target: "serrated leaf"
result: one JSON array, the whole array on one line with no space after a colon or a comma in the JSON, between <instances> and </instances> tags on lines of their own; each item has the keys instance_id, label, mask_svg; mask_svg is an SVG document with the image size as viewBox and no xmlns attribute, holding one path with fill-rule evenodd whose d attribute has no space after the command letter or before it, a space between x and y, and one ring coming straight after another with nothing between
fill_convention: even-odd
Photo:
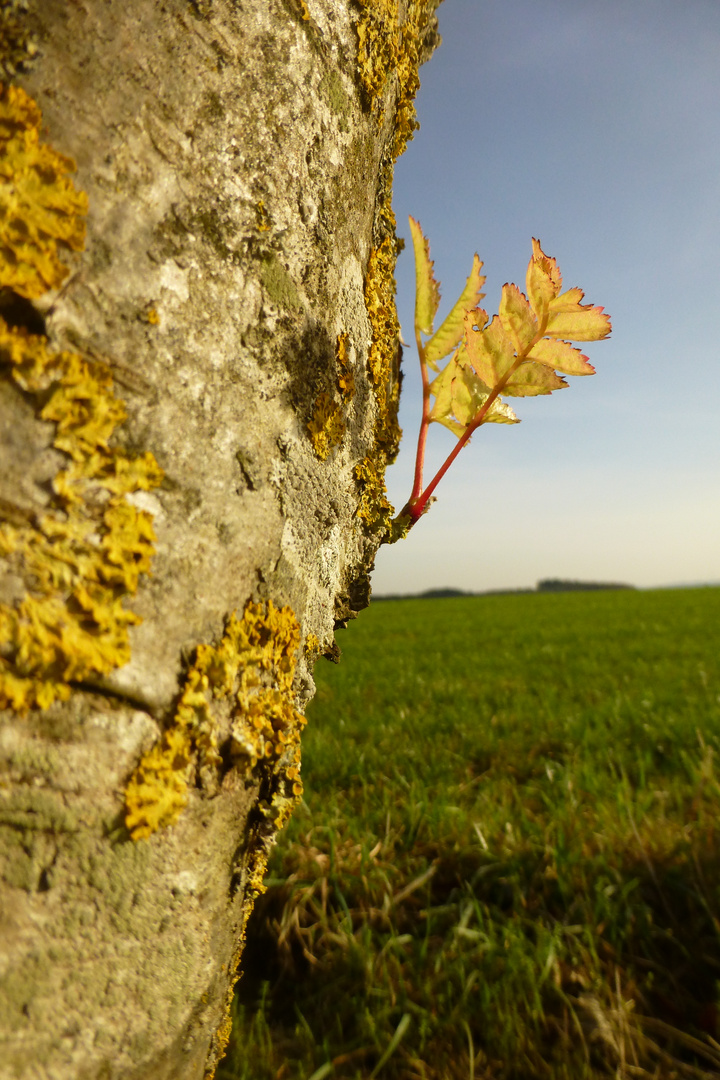
<instances>
[{"instance_id":1,"label":"serrated leaf","mask_svg":"<svg viewBox=\"0 0 720 1080\"><path fill-rule=\"evenodd\" d=\"M509 396L520 397L536 396L543 394L549 394L558 389L567 388L568 383L549 368L537 363L526 362L521 364L504 386L503 393Z\"/></svg>"},{"instance_id":2,"label":"serrated leaf","mask_svg":"<svg viewBox=\"0 0 720 1080\"><path fill-rule=\"evenodd\" d=\"M425 346L424 354L426 362L433 370L437 370L437 362L454 349L461 340L464 329L464 315L467 310L475 308L478 302L485 294L480 291L487 278L479 273L483 265L475 253L471 274L468 277L462 293L458 300L439 328Z\"/></svg>"},{"instance_id":3,"label":"serrated leaf","mask_svg":"<svg viewBox=\"0 0 720 1080\"><path fill-rule=\"evenodd\" d=\"M537 319L525 295L520 291L516 285L507 283L503 286L501 301L499 307L499 317L506 332L511 339L518 354L523 354L538 333Z\"/></svg>"},{"instance_id":4,"label":"serrated leaf","mask_svg":"<svg viewBox=\"0 0 720 1080\"><path fill-rule=\"evenodd\" d=\"M466 313L464 321L465 331L465 345L469 359L477 375L491 388L505 375L515 359L513 342L504 330L500 317L494 316L489 326L482 330L487 314L481 309L475 309Z\"/></svg>"},{"instance_id":5,"label":"serrated leaf","mask_svg":"<svg viewBox=\"0 0 720 1080\"><path fill-rule=\"evenodd\" d=\"M433 268L434 264L429 257L429 242L423 235L420 224L410 216L409 221L414 250L416 274L416 291L415 324L416 330L427 335L432 334L434 318L440 301L439 283L434 279Z\"/></svg>"},{"instance_id":6,"label":"serrated leaf","mask_svg":"<svg viewBox=\"0 0 720 1080\"><path fill-rule=\"evenodd\" d=\"M511 407L499 398L496 398L485 417L483 422L491 422L507 424L513 424L521 422Z\"/></svg>"},{"instance_id":7,"label":"serrated leaf","mask_svg":"<svg viewBox=\"0 0 720 1080\"><path fill-rule=\"evenodd\" d=\"M451 397L454 415L465 428L472 422L480 409L487 399L490 392L487 386L475 373L469 366L463 367L459 361L456 365L455 375L451 381Z\"/></svg>"},{"instance_id":8,"label":"serrated leaf","mask_svg":"<svg viewBox=\"0 0 720 1080\"><path fill-rule=\"evenodd\" d=\"M574 310L584 296L584 292L578 287L572 287L550 301L549 305L549 309L556 312Z\"/></svg>"},{"instance_id":9,"label":"serrated leaf","mask_svg":"<svg viewBox=\"0 0 720 1080\"><path fill-rule=\"evenodd\" d=\"M563 298L579 293L579 299L584 295L580 289L572 289L555 300L550 302L548 320L545 333L550 336L578 341L589 341L600 340L608 336L612 329L610 317L604 313L604 308L581 304Z\"/></svg>"},{"instance_id":10,"label":"serrated leaf","mask_svg":"<svg viewBox=\"0 0 720 1080\"><path fill-rule=\"evenodd\" d=\"M462 345L430 386L430 392L437 398L430 413L430 420L444 425L459 438L463 435L489 397L490 390L469 365L469 360ZM511 407L497 398L482 421L501 423L519 423L518 419Z\"/></svg>"},{"instance_id":11,"label":"serrated leaf","mask_svg":"<svg viewBox=\"0 0 720 1080\"><path fill-rule=\"evenodd\" d=\"M487 312L479 306L465 312L463 320L463 327L465 332L468 326L472 327L473 331L481 331L488 325L489 317ZM464 341L460 346L463 350L466 344Z\"/></svg>"},{"instance_id":12,"label":"serrated leaf","mask_svg":"<svg viewBox=\"0 0 720 1080\"><path fill-rule=\"evenodd\" d=\"M447 427L460 439L466 428L456 420L453 414L452 383L458 368L457 353L429 386L430 392L436 399L430 412L429 417L430 422L438 422Z\"/></svg>"},{"instance_id":13,"label":"serrated leaf","mask_svg":"<svg viewBox=\"0 0 720 1080\"><path fill-rule=\"evenodd\" d=\"M539 324L543 324L548 313L550 301L558 296L562 283L562 276L555 259L545 255L538 240L532 238L533 253L528 266L526 277L527 296L536 314Z\"/></svg>"},{"instance_id":14,"label":"serrated leaf","mask_svg":"<svg viewBox=\"0 0 720 1080\"><path fill-rule=\"evenodd\" d=\"M553 339L543 338L533 346L528 355L528 359L570 375L591 375L595 373L595 368L588 362L588 358L580 350L573 347L569 342Z\"/></svg>"},{"instance_id":15,"label":"serrated leaf","mask_svg":"<svg viewBox=\"0 0 720 1080\"><path fill-rule=\"evenodd\" d=\"M455 417L467 427L474 419L489 396L489 389L469 367L461 369L452 382L452 397ZM490 422L511 424L520 422L512 408L497 397L483 419L482 423Z\"/></svg>"}]
</instances>

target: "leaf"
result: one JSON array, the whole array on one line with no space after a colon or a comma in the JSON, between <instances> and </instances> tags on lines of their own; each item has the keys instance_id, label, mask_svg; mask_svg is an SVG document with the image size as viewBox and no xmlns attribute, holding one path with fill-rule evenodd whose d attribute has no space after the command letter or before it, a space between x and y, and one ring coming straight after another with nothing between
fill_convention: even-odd
<instances>
[{"instance_id":1,"label":"leaf","mask_svg":"<svg viewBox=\"0 0 720 1080\"><path fill-rule=\"evenodd\" d=\"M416 279L416 292L415 323L416 331L428 335L433 333L433 322L440 300L439 283L434 279L433 264L429 257L429 242L423 235L420 224L410 216L409 221L413 243L415 257Z\"/></svg>"},{"instance_id":2,"label":"leaf","mask_svg":"<svg viewBox=\"0 0 720 1080\"><path fill-rule=\"evenodd\" d=\"M494 316L489 326L482 330L487 317L486 311L478 308L466 313L464 321L465 329L465 342L468 356L477 375L492 389L506 373L515 360L513 341L506 333L499 317Z\"/></svg>"},{"instance_id":3,"label":"leaf","mask_svg":"<svg viewBox=\"0 0 720 1080\"><path fill-rule=\"evenodd\" d=\"M558 296L562 283L562 276L555 259L549 257L543 252L539 240L532 238L533 253L528 266L526 277L527 296L536 314L539 324L543 325L548 314L550 301Z\"/></svg>"},{"instance_id":4,"label":"leaf","mask_svg":"<svg viewBox=\"0 0 720 1080\"><path fill-rule=\"evenodd\" d=\"M457 351L447 365L433 381L429 388L430 392L436 399L430 412L429 417L430 422L438 422L447 427L459 438L464 434L465 426L457 421L453 415L452 383L459 369Z\"/></svg>"},{"instance_id":5,"label":"leaf","mask_svg":"<svg viewBox=\"0 0 720 1080\"><path fill-rule=\"evenodd\" d=\"M513 424L521 422L511 407L499 398L496 398L484 419L483 423L490 422L509 424Z\"/></svg>"},{"instance_id":6,"label":"leaf","mask_svg":"<svg viewBox=\"0 0 720 1080\"><path fill-rule=\"evenodd\" d=\"M430 392L437 398L430 414L430 420L441 423L460 438L475 418L489 396L491 390L477 375L470 366L467 355L461 346L443 370L430 386ZM482 422L513 423L519 422L513 410L499 399L495 399Z\"/></svg>"},{"instance_id":7,"label":"leaf","mask_svg":"<svg viewBox=\"0 0 720 1080\"><path fill-rule=\"evenodd\" d=\"M549 394L555 389L567 388L568 383L551 369L540 364L526 362L521 364L504 386L503 393L510 396L523 397Z\"/></svg>"},{"instance_id":8,"label":"leaf","mask_svg":"<svg viewBox=\"0 0 720 1080\"><path fill-rule=\"evenodd\" d=\"M487 278L479 273L483 265L476 253L471 273L458 300L439 328L425 346L424 352L425 360L433 370L437 370L437 361L446 355L457 346L462 337L464 328L463 319L466 311L475 307L485 294L480 291Z\"/></svg>"},{"instance_id":9,"label":"leaf","mask_svg":"<svg viewBox=\"0 0 720 1080\"><path fill-rule=\"evenodd\" d=\"M588 358L580 350L575 348L568 342L553 339L543 338L533 346L528 355L528 359L570 375L591 375L595 373L595 368L588 362Z\"/></svg>"},{"instance_id":10,"label":"leaf","mask_svg":"<svg viewBox=\"0 0 720 1080\"><path fill-rule=\"evenodd\" d=\"M612 329L610 317L604 313L604 307L594 307L588 304L584 305L579 302L585 294L579 288L573 288L549 302L549 315L545 333L550 336L578 341L600 340L608 336Z\"/></svg>"},{"instance_id":11,"label":"leaf","mask_svg":"<svg viewBox=\"0 0 720 1080\"><path fill-rule=\"evenodd\" d=\"M584 292L578 287L572 287L550 301L549 308L554 311L572 311L584 296Z\"/></svg>"},{"instance_id":12,"label":"leaf","mask_svg":"<svg viewBox=\"0 0 720 1080\"><path fill-rule=\"evenodd\" d=\"M512 340L518 354L524 354L526 350L538 333L538 326L537 319L525 296L516 285L507 283L503 286L501 301L499 307L499 317L507 334Z\"/></svg>"},{"instance_id":13,"label":"leaf","mask_svg":"<svg viewBox=\"0 0 720 1080\"><path fill-rule=\"evenodd\" d=\"M452 397L455 415L459 421L467 427L475 418L489 396L488 388L469 367L462 368L452 382ZM482 422L516 423L520 422L512 408L497 397L488 410Z\"/></svg>"},{"instance_id":14,"label":"leaf","mask_svg":"<svg viewBox=\"0 0 720 1080\"><path fill-rule=\"evenodd\" d=\"M424 382L428 367L439 373L428 388L435 401L423 415L412 495L398 519L404 535L427 509L433 492L459 449L483 422L519 423L513 409L498 396L502 393L517 397L544 396L569 385L563 375L593 375L594 367L572 341L599 340L611 332L610 320L601 307L582 305L583 291L574 287L561 294L562 276L556 260L546 255L535 237L526 276L526 295L514 284L504 284L498 314L488 321L488 313L476 303L484 295L479 291L486 279L479 274L483 264L475 254L472 272L458 301L434 335L431 328L440 298L427 243L418 222L410 218L416 261L416 329ZM442 423L460 440L427 487L423 488L423 461L428 422ZM443 369L438 372L438 361L455 350ZM422 346L420 334L432 335Z\"/></svg>"},{"instance_id":15,"label":"leaf","mask_svg":"<svg viewBox=\"0 0 720 1080\"><path fill-rule=\"evenodd\" d=\"M456 374L451 382L451 397L454 415L465 429L475 418L480 409L487 399L490 393L489 389L470 367L464 367L458 362Z\"/></svg>"}]
</instances>

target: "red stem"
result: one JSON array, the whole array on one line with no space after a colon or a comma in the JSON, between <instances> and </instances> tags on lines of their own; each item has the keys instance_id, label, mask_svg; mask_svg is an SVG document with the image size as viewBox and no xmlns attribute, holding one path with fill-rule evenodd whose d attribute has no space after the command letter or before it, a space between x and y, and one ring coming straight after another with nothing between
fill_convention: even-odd
<instances>
[{"instance_id":1,"label":"red stem","mask_svg":"<svg viewBox=\"0 0 720 1080\"><path fill-rule=\"evenodd\" d=\"M416 340L420 362L423 392L422 415L418 438L413 489L409 500L409 504L421 496L426 442L429 425L430 403L430 394L428 373L424 355L424 350L419 333L416 329Z\"/></svg>"},{"instance_id":2,"label":"red stem","mask_svg":"<svg viewBox=\"0 0 720 1080\"><path fill-rule=\"evenodd\" d=\"M414 525L423 513L435 489L461 450L475 431L483 422L490 408L502 391L506 383L525 357L517 357L515 362L492 390L473 420L460 438L427 487L415 497L415 488L412 496L401 513L410 517L410 528Z\"/></svg>"}]
</instances>

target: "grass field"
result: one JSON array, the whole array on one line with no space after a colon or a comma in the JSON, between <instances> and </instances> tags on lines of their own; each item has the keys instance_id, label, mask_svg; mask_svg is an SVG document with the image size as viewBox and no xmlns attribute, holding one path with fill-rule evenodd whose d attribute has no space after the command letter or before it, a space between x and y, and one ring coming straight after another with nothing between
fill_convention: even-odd
<instances>
[{"instance_id":1,"label":"grass field","mask_svg":"<svg viewBox=\"0 0 720 1080\"><path fill-rule=\"evenodd\" d=\"M303 749L304 799L274 853L268 890L253 915L229 1054L218 1073L218 1080L320 1080L324 1077L443 1080L621 1077L720 1077L720 787L715 769L720 742L720 589L512 595L376 603L338 637L344 655L338 668L320 661Z\"/></svg>"}]
</instances>

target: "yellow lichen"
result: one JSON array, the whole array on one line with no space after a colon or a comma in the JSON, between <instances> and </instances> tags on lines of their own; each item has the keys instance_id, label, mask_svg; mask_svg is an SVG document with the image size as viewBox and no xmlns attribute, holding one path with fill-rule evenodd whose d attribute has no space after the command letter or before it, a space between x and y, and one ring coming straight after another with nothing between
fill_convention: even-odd
<instances>
[{"instance_id":1,"label":"yellow lichen","mask_svg":"<svg viewBox=\"0 0 720 1080\"><path fill-rule=\"evenodd\" d=\"M329 394L323 391L316 400L312 417L307 426L310 437L315 453L320 460L326 460L333 448L341 443L345 433L345 421L340 403Z\"/></svg>"},{"instance_id":2,"label":"yellow lichen","mask_svg":"<svg viewBox=\"0 0 720 1080\"><path fill-rule=\"evenodd\" d=\"M317 636L313 632L306 635L304 646L305 655L311 658L317 656L320 651L320 642Z\"/></svg>"},{"instance_id":3,"label":"yellow lichen","mask_svg":"<svg viewBox=\"0 0 720 1080\"><path fill-rule=\"evenodd\" d=\"M357 24L358 44L358 74L373 111L380 111L389 77L394 73L397 79L394 132L391 156L394 161L402 152L418 126L413 101L420 84L418 72L422 42L435 4L432 0L410 0L404 22L400 25L398 0L357 0L362 10Z\"/></svg>"},{"instance_id":4,"label":"yellow lichen","mask_svg":"<svg viewBox=\"0 0 720 1080\"><path fill-rule=\"evenodd\" d=\"M396 66L400 40L400 29L398 23L398 0L360 0L362 11L357 25L358 41L358 70L361 82L370 100L371 107L374 111L379 107L389 75Z\"/></svg>"},{"instance_id":5,"label":"yellow lichen","mask_svg":"<svg viewBox=\"0 0 720 1080\"><path fill-rule=\"evenodd\" d=\"M396 256L396 246L393 238L387 237L380 246L371 251L365 281L365 301L372 332L372 339L368 359L368 363L378 405L378 422L376 426L376 439L388 462L394 461L398 451L401 432L397 420L399 400L399 384L397 367L400 329L395 303L395 287L394 271Z\"/></svg>"},{"instance_id":6,"label":"yellow lichen","mask_svg":"<svg viewBox=\"0 0 720 1080\"><path fill-rule=\"evenodd\" d=\"M40 141L41 112L35 102L19 87L0 85L0 284L27 298L37 298L49 289L58 287L70 271L58 258L58 245L77 251L84 246L85 228L83 217L87 212L87 198L84 192L77 191L68 175L75 169L75 162Z\"/></svg>"},{"instance_id":7,"label":"yellow lichen","mask_svg":"<svg viewBox=\"0 0 720 1080\"><path fill-rule=\"evenodd\" d=\"M384 478L384 462L379 464L376 460L370 457L366 457L356 465L353 471L354 477L360 485L360 499L357 511L357 516L366 523L371 531L387 531L394 515L394 508L388 500Z\"/></svg>"},{"instance_id":8,"label":"yellow lichen","mask_svg":"<svg viewBox=\"0 0 720 1080\"><path fill-rule=\"evenodd\" d=\"M418 126L413 103L419 84L419 64L437 0L408 0L404 21L400 22L399 0L357 0L361 11L357 24L358 44L358 74L372 111L380 116L390 78L395 80L393 85L395 114L392 140L382 164L375 220L376 234L385 238L370 252L365 282L365 300L372 331L372 339L368 362L378 407L373 454L355 467L355 478L360 482L361 494L358 515L372 529L387 532L393 511L386 497L384 470L396 457L401 433L397 421L399 397L399 326L395 305L394 269L398 248L392 202L393 163L402 152Z\"/></svg>"},{"instance_id":9,"label":"yellow lichen","mask_svg":"<svg viewBox=\"0 0 720 1080\"><path fill-rule=\"evenodd\" d=\"M399 388L399 336L400 330L395 303L395 281L393 275L396 257L395 242L388 236L378 248L371 251L365 283L365 300L372 331L372 338L368 361L371 378L375 391L378 409L375 427L375 452L372 458L366 458L355 467L354 475L361 483L361 496L357 514L374 531L387 528L394 513L393 507L387 499L384 475L386 465L394 461L398 451L401 432L398 424Z\"/></svg>"},{"instance_id":10,"label":"yellow lichen","mask_svg":"<svg viewBox=\"0 0 720 1080\"><path fill-rule=\"evenodd\" d=\"M337 377L338 389L344 403L349 403L355 395L355 385L354 376L349 364L349 335L344 332L337 336L336 349Z\"/></svg>"},{"instance_id":11,"label":"yellow lichen","mask_svg":"<svg viewBox=\"0 0 720 1080\"><path fill-rule=\"evenodd\" d=\"M192 777L222 764L218 748L218 727L213 702L230 700L231 712L228 753L238 766L249 772L262 763L274 773L273 797L263 812L276 828L280 828L303 789L300 780L300 733L306 719L295 709L292 688L300 639L299 627L291 608L277 609L270 601L266 605L249 602L241 620L231 614L219 646L200 645L187 676L176 714L161 741L142 758L126 789L126 825L134 839L148 838L157 828L175 823L186 801Z\"/></svg>"},{"instance_id":12,"label":"yellow lichen","mask_svg":"<svg viewBox=\"0 0 720 1080\"><path fill-rule=\"evenodd\" d=\"M346 423L341 403L331 393L321 392L316 399L311 420L306 424L315 453L320 460L326 460L333 448L341 443L346 431ZM349 365L349 334L342 333L337 336L336 347L336 375L337 387L343 404L350 403L355 392L354 376Z\"/></svg>"},{"instance_id":13,"label":"yellow lichen","mask_svg":"<svg viewBox=\"0 0 720 1080\"><path fill-rule=\"evenodd\" d=\"M106 673L129 660L128 626L141 620L123 607L123 598L136 592L140 574L149 572L155 538L150 515L132 506L124 496L159 485L163 473L150 453L135 459L107 444L115 426L125 418L124 406L113 396L111 371L104 365L69 352L55 353L48 348L46 338L8 327L0 318L0 366L23 391L37 398L39 417L57 424L53 446L68 455L70 462L53 480L53 502L46 512L25 524L0 521L0 556L25 583L27 594L14 608L0 603L0 706L22 711L32 707L46 708L54 699L68 699L69 683Z\"/></svg>"},{"instance_id":14,"label":"yellow lichen","mask_svg":"<svg viewBox=\"0 0 720 1080\"><path fill-rule=\"evenodd\" d=\"M263 232L269 231L271 227L268 213L263 200L259 200L256 205L255 209L256 215L256 222L258 231Z\"/></svg>"},{"instance_id":15,"label":"yellow lichen","mask_svg":"<svg viewBox=\"0 0 720 1080\"><path fill-rule=\"evenodd\" d=\"M392 156L397 159L404 151L407 143L419 126L414 105L414 98L420 86L419 71L421 42L428 20L429 11L433 9L423 0L413 0L409 5L406 20L402 29L397 60L397 71L399 87L399 98L396 110L396 118Z\"/></svg>"},{"instance_id":16,"label":"yellow lichen","mask_svg":"<svg viewBox=\"0 0 720 1080\"><path fill-rule=\"evenodd\" d=\"M371 249L365 281L365 302L371 326L372 336L368 359L370 378L376 395L377 413L374 430L374 448L372 456L364 459L355 466L354 477L359 482L361 495L357 515L373 531L387 532L395 510L387 498L384 474L386 466L394 460L398 452L401 430L398 424L399 390L399 340L400 330L395 303L394 269L396 258L396 243L391 237L387 237L378 248Z\"/></svg>"},{"instance_id":17,"label":"yellow lichen","mask_svg":"<svg viewBox=\"0 0 720 1080\"><path fill-rule=\"evenodd\" d=\"M164 475L150 453L135 459L108 444L114 428L126 418L124 406L113 394L111 370L104 364L67 351L52 352L45 337L11 328L0 318L0 375L11 379L36 401L39 418L55 423L54 447L68 456L70 462L53 480L53 498L43 514L7 515L0 522L0 554L10 571L25 583L25 597L13 607L0 603L0 707L24 711L70 697L69 684L105 674L129 660L128 626L140 619L123 607L123 599L136 591L140 574L149 572L154 540L151 517L128 502L125 495L159 485ZM77 250L83 247L87 199L66 176L75 163L39 141L41 115L38 107L19 87L0 87L0 286L31 299L60 284L69 271L59 262L58 245Z\"/></svg>"}]
</instances>

